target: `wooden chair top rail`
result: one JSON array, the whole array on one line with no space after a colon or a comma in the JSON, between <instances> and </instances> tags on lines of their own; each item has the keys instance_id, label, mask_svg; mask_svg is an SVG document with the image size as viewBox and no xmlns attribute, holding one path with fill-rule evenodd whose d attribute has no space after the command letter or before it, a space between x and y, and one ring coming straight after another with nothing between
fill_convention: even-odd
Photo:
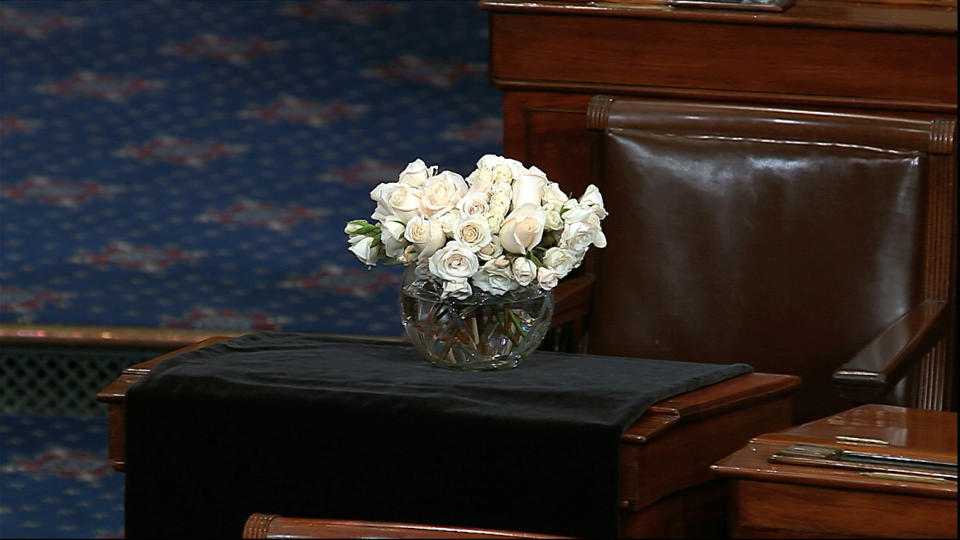
<instances>
[{"instance_id":1,"label":"wooden chair top rail","mask_svg":"<svg viewBox=\"0 0 960 540\"><path fill-rule=\"evenodd\" d=\"M956 119L944 117L932 121L889 116L812 111L777 107L736 107L729 104L695 103L649 99L622 100L612 96L599 95L592 98L587 119L587 128L596 130L609 128L653 130L695 130L708 134L765 137L784 125L790 125L789 138L812 138L842 144L892 147L938 154L950 154L955 148Z\"/></svg>"}]
</instances>

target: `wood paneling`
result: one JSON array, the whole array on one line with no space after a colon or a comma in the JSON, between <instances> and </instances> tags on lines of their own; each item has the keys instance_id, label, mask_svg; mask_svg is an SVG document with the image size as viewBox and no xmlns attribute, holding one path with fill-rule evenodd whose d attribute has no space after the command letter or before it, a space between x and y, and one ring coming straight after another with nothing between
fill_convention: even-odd
<instances>
[{"instance_id":1,"label":"wood paneling","mask_svg":"<svg viewBox=\"0 0 960 540\"><path fill-rule=\"evenodd\" d=\"M539 167L569 191L578 192L588 174L589 145L582 118L591 95L638 96L769 105L799 105L826 110L894 111L931 118L940 115L956 116L957 88L957 17L955 4L930 6L802 0L783 13L744 12L737 10L674 9L664 6L630 6L625 3L598 3L575 1L482 0L478 5L490 13L490 67L492 84L504 90L504 154Z\"/></svg>"}]
</instances>

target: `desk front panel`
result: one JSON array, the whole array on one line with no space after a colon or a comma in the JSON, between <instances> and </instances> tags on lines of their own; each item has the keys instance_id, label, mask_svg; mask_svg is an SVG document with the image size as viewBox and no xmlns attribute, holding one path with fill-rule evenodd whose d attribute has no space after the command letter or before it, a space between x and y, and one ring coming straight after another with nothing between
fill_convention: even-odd
<instances>
[{"instance_id":1,"label":"desk front panel","mask_svg":"<svg viewBox=\"0 0 960 540\"><path fill-rule=\"evenodd\" d=\"M951 538L957 535L957 499L927 498L904 494L878 493L818 486L749 481L738 481L733 491L737 510L732 519L731 536L735 538L821 537L910 538Z\"/></svg>"},{"instance_id":2,"label":"desk front panel","mask_svg":"<svg viewBox=\"0 0 960 540\"><path fill-rule=\"evenodd\" d=\"M555 87L621 93L649 92L656 89L691 90L710 96L733 98L747 94L768 94L815 102L867 102L879 107L903 107L920 110L940 110L956 101L956 35L898 31L789 26L739 21L660 19L623 16L493 13L491 17L491 64L494 84L510 89Z\"/></svg>"}]
</instances>

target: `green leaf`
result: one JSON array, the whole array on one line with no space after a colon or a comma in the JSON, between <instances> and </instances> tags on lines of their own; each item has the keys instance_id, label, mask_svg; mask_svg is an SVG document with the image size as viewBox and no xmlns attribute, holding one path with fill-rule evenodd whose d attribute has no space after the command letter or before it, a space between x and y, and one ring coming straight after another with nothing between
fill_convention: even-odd
<instances>
[{"instance_id":1,"label":"green leaf","mask_svg":"<svg viewBox=\"0 0 960 540\"><path fill-rule=\"evenodd\" d=\"M527 258L533 261L537 267L542 267L543 265L539 258L534 255L533 250L527 252L526 257Z\"/></svg>"},{"instance_id":2,"label":"green leaf","mask_svg":"<svg viewBox=\"0 0 960 540\"><path fill-rule=\"evenodd\" d=\"M505 309L506 312L510 317L516 330L523 336L526 336L527 332L522 328L522 322L519 318L514 312L514 311L510 309Z\"/></svg>"}]
</instances>

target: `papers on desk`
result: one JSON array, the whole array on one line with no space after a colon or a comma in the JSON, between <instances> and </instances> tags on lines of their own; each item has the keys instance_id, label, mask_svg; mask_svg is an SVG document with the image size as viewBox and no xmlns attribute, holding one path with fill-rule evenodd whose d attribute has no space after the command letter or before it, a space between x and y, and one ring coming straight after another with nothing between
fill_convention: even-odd
<instances>
[{"instance_id":1,"label":"papers on desk","mask_svg":"<svg viewBox=\"0 0 960 540\"><path fill-rule=\"evenodd\" d=\"M957 462L942 461L891 454L847 450L842 448L808 444L792 444L771 455L769 462L775 463L856 470L865 476L884 479L939 483L957 481Z\"/></svg>"},{"instance_id":2,"label":"papers on desk","mask_svg":"<svg viewBox=\"0 0 960 540\"><path fill-rule=\"evenodd\" d=\"M642 9L671 7L692 8L726 9L756 11L782 12L794 4L796 0L599 0L596 4L601 6L622 7Z\"/></svg>"},{"instance_id":3,"label":"papers on desk","mask_svg":"<svg viewBox=\"0 0 960 540\"><path fill-rule=\"evenodd\" d=\"M669 5L674 7L697 8L728 9L760 11L782 12L794 4L796 0L670 0Z\"/></svg>"}]
</instances>

